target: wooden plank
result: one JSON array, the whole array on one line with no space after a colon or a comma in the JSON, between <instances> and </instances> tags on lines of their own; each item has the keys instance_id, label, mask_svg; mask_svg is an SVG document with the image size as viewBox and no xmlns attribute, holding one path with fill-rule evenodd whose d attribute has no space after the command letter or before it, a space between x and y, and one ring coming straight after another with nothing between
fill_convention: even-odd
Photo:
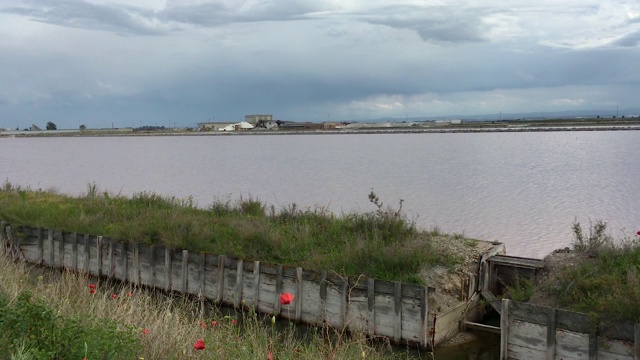
<instances>
[{"instance_id":1,"label":"wooden plank","mask_svg":"<svg viewBox=\"0 0 640 360\"><path fill-rule=\"evenodd\" d=\"M242 304L243 281L244 273L244 264L243 260L238 260L236 266L236 275L235 292L234 305L236 308L241 306Z\"/></svg>"},{"instance_id":2,"label":"wooden plank","mask_svg":"<svg viewBox=\"0 0 640 360\"><path fill-rule=\"evenodd\" d=\"M586 359L590 357L590 340L588 334L565 330L558 329L556 333L556 358L569 359Z\"/></svg>"},{"instance_id":3,"label":"wooden plank","mask_svg":"<svg viewBox=\"0 0 640 360\"><path fill-rule=\"evenodd\" d=\"M114 244L113 240L107 238L108 242L108 249L109 269L109 277L114 278L115 276L115 261Z\"/></svg>"},{"instance_id":4,"label":"wooden plank","mask_svg":"<svg viewBox=\"0 0 640 360\"><path fill-rule=\"evenodd\" d=\"M368 333L368 290L363 286L359 286L354 288L350 287L349 303L347 309L347 318L346 325L348 330L360 333ZM361 283L366 285L366 282Z\"/></svg>"},{"instance_id":5,"label":"wooden plank","mask_svg":"<svg viewBox=\"0 0 640 360\"><path fill-rule=\"evenodd\" d=\"M47 265L51 266L55 266L54 251L54 246L53 229L47 229Z\"/></svg>"},{"instance_id":6,"label":"wooden plank","mask_svg":"<svg viewBox=\"0 0 640 360\"><path fill-rule=\"evenodd\" d=\"M225 256L223 255L219 255L218 260L218 282L217 280L218 286L217 299L215 300L219 303L221 303L223 299L224 293L224 285L225 263Z\"/></svg>"},{"instance_id":7,"label":"wooden plank","mask_svg":"<svg viewBox=\"0 0 640 360\"><path fill-rule=\"evenodd\" d=\"M381 294L376 292L375 297L375 304L374 308L375 312L375 326L376 332L374 334L389 337L387 338L393 339L395 330L394 296L383 293ZM376 285L377 287L378 280L376 280Z\"/></svg>"},{"instance_id":8,"label":"wooden plank","mask_svg":"<svg viewBox=\"0 0 640 360\"><path fill-rule=\"evenodd\" d=\"M303 274L303 286L304 290L300 297L304 297L301 302L301 321L305 323L321 326L323 314L319 311L320 307L320 283L317 281L305 280Z\"/></svg>"},{"instance_id":9,"label":"wooden plank","mask_svg":"<svg viewBox=\"0 0 640 360\"><path fill-rule=\"evenodd\" d=\"M487 259L498 254L502 254L506 253L504 244L498 244L481 256L480 265L480 282L479 287L481 291L490 291L489 265Z\"/></svg>"},{"instance_id":10,"label":"wooden plank","mask_svg":"<svg viewBox=\"0 0 640 360\"><path fill-rule=\"evenodd\" d=\"M74 271L76 271L79 269L78 264L78 234L74 232L72 235L72 245L71 256L72 262L71 266Z\"/></svg>"},{"instance_id":11,"label":"wooden plank","mask_svg":"<svg viewBox=\"0 0 640 360\"><path fill-rule=\"evenodd\" d=\"M501 332L500 360L508 360L509 338L509 327L510 323L509 316L509 299L502 299L501 316L500 324Z\"/></svg>"},{"instance_id":12,"label":"wooden plank","mask_svg":"<svg viewBox=\"0 0 640 360\"><path fill-rule=\"evenodd\" d=\"M296 267L296 295L294 299L295 303L295 320L300 321L302 317L303 293L304 290L303 285L303 267Z\"/></svg>"},{"instance_id":13,"label":"wooden plank","mask_svg":"<svg viewBox=\"0 0 640 360\"><path fill-rule=\"evenodd\" d=\"M510 322L509 330L508 345L510 347L514 345L531 348L541 353L546 357L546 353L547 349L546 344L546 325L542 325L519 321L520 320L514 320ZM556 347L557 349L561 346L559 339Z\"/></svg>"},{"instance_id":14,"label":"wooden plank","mask_svg":"<svg viewBox=\"0 0 640 360\"><path fill-rule=\"evenodd\" d=\"M402 284L399 282L394 282L395 287L394 300L394 337L393 337L396 342L400 342L402 338L402 311L401 313L402 307Z\"/></svg>"},{"instance_id":15,"label":"wooden plank","mask_svg":"<svg viewBox=\"0 0 640 360\"><path fill-rule=\"evenodd\" d=\"M258 309L260 297L260 261L254 261L253 277L254 285L254 292L253 303L256 310Z\"/></svg>"},{"instance_id":16,"label":"wooden plank","mask_svg":"<svg viewBox=\"0 0 640 360\"><path fill-rule=\"evenodd\" d=\"M547 348L546 359L549 360L554 360L556 352L556 309L550 309L548 315L547 336L546 340L547 344Z\"/></svg>"},{"instance_id":17,"label":"wooden plank","mask_svg":"<svg viewBox=\"0 0 640 360\"><path fill-rule=\"evenodd\" d=\"M90 271L90 248L89 246L90 242L89 235L85 233L83 240L84 261L83 268L84 268L84 272L88 274Z\"/></svg>"},{"instance_id":18,"label":"wooden plank","mask_svg":"<svg viewBox=\"0 0 640 360\"><path fill-rule=\"evenodd\" d=\"M371 335L375 334L375 328L376 330L375 323L375 279L370 277L367 281L368 288L367 290L368 324L368 333Z\"/></svg>"},{"instance_id":19,"label":"wooden plank","mask_svg":"<svg viewBox=\"0 0 640 360\"><path fill-rule=\"evenodd\" d=\"M348 315L349 311L350 295L349 286L348 282L344 282L341 284L340 295L341 304L340 307L340 317L342 326L346 326L349 320Z\"/></svg>"},{"instance_id":20,"label":"wooden plank","mask_svg":"<svg viewBox=\"0 0 640 360\"><path fill-rule=\"evenodd\" d=\"M343 290L344 282L342 282L337 286L327 280L326 299L324 303L324 320L331 326L338 329L344 329L346 315L345 302L346 296Z\"/></svg>"},{"instance_id":21,"label":"wooden plank","mask_svg":"<svg viewBox=\"0 0 640 360\"><path fill-rule=\"evenodd\" d=\"M136 249L137 247L138 271L138 285L151 286L156 286L154 268L153 264L155 260L155 254L154 249L152 245L137 243Z\"/></svg>"},{"instance_id":22,"label":"wooden plank","mask_svg":"<svg viewBox=\"0 0 640 360\"><path fill-rule=\"evenodd\" d=\"M97 256L97 268L96 266L97 274L98 276L102 276L103 257L102 254L102 236L98 236L97 239L97 245L96 249L97 253L96 258Z\"/></svg>"},{"instance_id":23,"label":"wooden plank","mask_svg":"<svg viewBox=\"0 0 640 360\"><path fill-rule=\"evenodd\" d=\"M425 348L433 348L434 344L429 344L429 335L430 331L428 317L429 312L428 299L429 292L428 287L424 287L422 296L420 300L421 301L420 305L420 309L421 335L421 345Z\"/></svg>"},{"instance_id":24,"label":"wooden plank","mask_svg":"<svg viewBox=\"0 0 640 360\"><path fill-rule=\"evenodd\" d=\"M437 315L435 325L434 346L457 334L459 331L461 321L464 317L465 312L467 308L467 302L459 302L459 303L451 307L444 312Z\"/></svg>"},{"instance_id":25,"label":"wooden plank","mask_svg":"<svg viewBox=\"0 0 640 360\"><path fill-rule=\"evenodd\" d=\"M204 298L206 291L206 283L205 279L206 271L206 254L204 253L200 253L201 260L201 264L198 271L200 278L200 280L199 295L203 297Z\"/></svg>"},{"instance_id":26,"label":"wooden plank","mask_svg":"<svg viewBox=\"0 0 640 360\"><path fill-rule=\"evenodd\" d=\"M597 357L598 360L634 360L634 347L633 343L624 341L607 339L608 338L601 337L597 338L599 343Z\"/></svg>"},{"instance_id":27,"label":"wooden plank","mask_svg":"<svg viewBox=\"0 0 640 360\"><path fill-rule=\"evenodd\" d=\"M597 328L596 326L592 326L591 330L589 331L588 338L588 355L590 360L596 360L597 352L598 348L597 341Z\"/></svg>"},{"instance_id":28,"label":"wooden plank","mask_svg":"<svg viewBox=\"0 0 640 360\"><path fill-rule=\"evenodd\" d=\"M182 255L181 276L181 292L186 293L187 293L188 267L188 262L189 254L188 250L182 250Z\"/></svg>"},{"instance_id":29,"label":"wooden plank","mask_svg":"<svg viewBox=\"0 0 640 360\"><path fill-rule=\"evenodd\" d=\"M139 250L140 250L138 241L137 242L133 244L133 262L132 266L133 274L133 281L134 285L139 286L140 284L140 267Z\"/></svg>"},{"instance_id":30,"label":"wooden plank","mask_svg":"<svg viewBox=\"0 0 640 360\"><path fill-rule=\"evenodd\" d=\"M170 291L172 286L172 267L171 250L167 247L164 252L164 259L165 267L164 265L165 275L165 282L164 287L165 291Z\"/></svg>"},{"instance_id":31,"label":"wooden plank","mask_svg":"<svg viewBox=\"0 0 640 360\"><path fill-rule=\"evenodd\" d=\"M171 249L171 267L172 271L171 271L170 275L172 279L171 282L172 284L171 291L181 291L182 285L182 261L183 255L181 250L177 249Z\"/></svg>"},{"instance_id":32,"label":"wooden plank","mask_svg":"<svg viewBox=\"0 0 640 360\"><path fill-rule=\"evenodd\" d=\"M205 261L206 257L202 253L198 253L190 252L188 256L187 273L187 291L189 294L198 295L198 299L202 293L203 295L204 284L205 282L203 277L205 268Z\"/></svg>"},{"instance_id":33,"label":"wooden plank","mask_svg":"<svg viewBox=\"0 0 640 360\"><path fill-rule=\"evenodd\" d=\"M279 299L282 290L283 272L284 268L282 264L279 264L277 267L276 281L275 286L275 294L273 314L278 315L280 314L281 310L281 305Z\"/></svg>"},{"instance_id":34,"label":"wooden plank","mask_svg":"<svg viewBox=\"0 0 640 360\"><path fill-rule=\"evenodd\" d=\"M327 289L327 273L326 269L321 271L320 280L319 296L320 298L318 312L320 315L321 323L326 320L326 311Z\"/></svg>"},{"instance_id":35,"label":"wooden plank","mask_svg":"<svg viewBox=\"0 0 640 360\"><path fill-rule=\"evenodd\" d=\"M521 302L511 301L510 304L510 318L546 326L548 321L548 314L549 308ZM562 321L566 317L560 309L556 314L557 328L564 328Z\"/></svg>"},{"instance_id":36,"label":"wooden plank","mask_svg":"<svg viewBox=\"0 0 640 360\"><path fill-rule=\"evenodd\" d=\"M500 327L493 326L484 324L467 321L466 320L465 325L465 326L467 330L475 330L485 332L493 333L497 334L501 334L501 330Z\"/></svg>"},{"instance_id":37,"label":"wooden plank","mask_svg":"<svg viewBox=\"0 0 640 360\"><path fill-rule=\"evenodd\" d=\"M422 325L420 320L421 312L421 300L410 297L402 297L401 304L401 343L405 343L422 344ZM456 320L455 326L455 330L458 331L460 319L463 317L463 309Z\"/></svg>"},{"instance_id":38,"label":"wooden plank","mask_svg":"<svg viewBox=\"0 0 640 360\"><path fill-rule=\"evenodd\" d=\"M11 250L11 255L14 260L20 260L34 263L41 264L39 248L42 243L42 239L40 239L36 236L11 236L11 227L7 227L8 237L13 240L13 246Z\"/></svg>"},{"instance_id":39,"label":"wooden plank","mask_svg":"<svg viewBox=\"0 0 640 360\"><path fill-rule=\"evenodd\" d=\"M8 236L6 235L6 231L7 223L4 221L0 221L0 244L2 247L2 252L3 254L7 254L9 250L8 251L9 245Z\"/></svg>"},{"instance_id":40,"label":"wooden plank","mask_svg":"<svg viewBox=\"0 0 640 360\"><path fill-rule=\"evenodd\" d=\"M122 278L126 281L130 282L129 272L128 251L128 242L124 241L121 241L120 244L121 247L120 260L122 268Z\"/></svg>"},{"instance_id":41,"label":"wooden plank","mask_svg":"<svg viewBox=\"0 0 640 360\"><path fill-rule=\"evenodd\" d=\"M636 323L635 325L634 323L634 347L633 356L634 360L640 360L640 324Z\"/></svg>"},{"instance_id":42,"label":"wooden plank","mask_svg":"<svg viewBox=\"0 0 640 360\"><path fill-rule=\"evenodd\" d=\"M149 285L154 287L158 287L164 283L159 283L157 279L157 273L158 271L157 266L157 262L156 245L152 243L149 247L149 253L148 260L142 262L145 263L148 261L149 269L150 274Z\"/></svg>"},{"instance_id":43,"label":"wooden plank","mask_svg":"<svg viewBox=\"0 0 640 360\"><path fill-rule=\"evenodd\" d=\"M114 260L115 266L114 273L114 277L122 281L126 281L127 275L125 270L126 266L126 257L124 257L125 250L123 247L125 242L120 241L112 240L114 248Z\"/></svg>"},{"instance_id":44,"label":"wooden plank","mask_svg":"<svg viewBox=\"0 0 640 360\"><path fill-rule=\"evenodd\" d=\"M501 315L502 307L502 305L498 299L490 291L484 290L481 293L482 297L486 300L497 313Z\"/></svg>"},{"instance_id":45,"label":"wooden plank","mask_svg":"<svg viewBox=\"0 0 640 360\"><path fill-rule=\"evenodd\" d=\"M38 227L37 231L38 243L38 264L42 265L43 263L44 265L44 240L43 229Z\"/></svg>"},{"instance_id":46,"label":"wooden plank","mask_svg":"<svg viewBox=\"0 0 640 360\"><path fill-rule=\"evenodd\" d=\"M488 262L491 262L495 265L509 266L514 267L534 269L542 269L544 266L544 260L531 258L518 257L514 256L502 255L495 255L487 259Z\"/></svg>"},{"instance_id":47,"label":"wooden plank","mask_svg":"<svg viewBox=\"0 0 640 360\"><path fill-rule=\"evenodd\" d=\"M516 345L510 345L509 348L508 354L505 355L504 359L523 360L545 360L545 356L546 356L545 352L529 348ZM563 358L558 360L564 360Z\"/></svg>"},{"instance_id":48,"label":"wooden plank","mask_svg":"<svg viewBox=\"0 0 640 360\"><path fill-rule=\"evenodd\" d=\"M54 242L55 240L56 234L59 236L57 249L58 257L57 255L58 261L58 266L60 267L64 267L64 236L63 232L59 231L58 232L54 232Z\"/></svg>"}]
</instances>

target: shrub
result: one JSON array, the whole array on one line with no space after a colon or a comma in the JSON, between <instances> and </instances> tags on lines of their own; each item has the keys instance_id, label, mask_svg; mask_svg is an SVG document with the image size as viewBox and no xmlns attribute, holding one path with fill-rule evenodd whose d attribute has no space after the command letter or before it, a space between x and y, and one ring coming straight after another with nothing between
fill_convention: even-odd
<instances>
[{"instance_id":1,"label":"shrub","mask_svg":"<svg viewBox=\"0 0 640 360\"><path fill-rule=\"evenodd\" d=\"M607 233L607 223L601 220L599 220L593 225L590 219L589 234L588 238L583 233L581 225L576 221L572 224L572 228L574 236L573 249L577 252L585 253L592 258L596 256L605 249L610 249L613 245L613 239L611 235Z\"/></svg>"},{"instance_id":2,"label":"shrub","mask_svg":"<svg viewBox=\"0 0 640 360\"><path fill-rule=\"evenodd\" d=\"M3 335L0 341L0 353L7 354L21 354L36 359L80 359L84 358L107 359L130 359L135 358L137 343L130 328L120 329L111 320L79 317L66 318L59 316L52 308L41 301L34 299L29 291L25 291L19 294L15 302L9 302L5 294L0 295L0 331Z\"/></svg>"}]
</instances>

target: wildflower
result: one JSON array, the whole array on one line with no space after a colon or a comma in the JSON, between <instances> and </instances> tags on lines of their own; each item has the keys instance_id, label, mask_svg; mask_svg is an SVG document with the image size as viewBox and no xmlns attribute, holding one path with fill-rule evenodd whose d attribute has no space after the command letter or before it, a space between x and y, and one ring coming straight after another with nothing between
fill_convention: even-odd
<instances>
[{"instance_id":1,"label":"wildflower","mask_svg":"<svg viewBox=\"0 0 640 360\"><path fill-rule=\"evenodd\" d=\"M126 296L127 295L129 297L133 296L132 295L132 292L127 292Z\"/></svg>"},{"instance_id":2,"label":"wildflower","mask_svg":"<svg viewBox=\"0 0 640 360\"><path fill-rule=\"evenodd\" d=\"M203 327L201 328L206 329L206 324L202 322L199 323L200 327Z\"/></svg>"},{"instance_id":3,"label":"wildflower","mask_svg":"<svg viewBox=\"0 0 640 360\"><path fill-rule=\"evenodd\" d=\"M640 231L638 231L636 235L640 236Z\"/></svg>"},{"instance_id":4,"label":"wildflower","mask_svg":"<svg viewBox=\"0 0 640 360\"><path fill-rule=\"evenodd\" d=\"M198 339L193 345L196 350L201 350L205 349L205 344L203 339Z\"/></svg>"},{"instance_id":5,"label":"wildflower","mask_svg":"<svg viewBox=\"0 0 640 360\"><path fill-rule=\"evenodd\" d=\"M211 320L211 325L212 327L217 325L217 321L213 320L212 322Z\"/></svg>"},{"instance_id":6,"label":"wildflower","mask_svg":"<svg viewBox=\"0 0 640 360\"><path fill-rule=\"evenodd\" d=\"M268 350L267 356L267 360L273 360L273 356L271 352L269 351Z\"/></svg>"},{"instance_id":7,"label":"wildflower","mask_svg":"<svg viewBox=\"0 0 640 360\"><path fill-rule=\"evenodd\" d=\"M294 298L294 295L293 295L288 292L284 293L286 294L280 294L280 303L283 305L287 305L291 303Z\"/></svg>"},{"instance_id":8,"label":"wildflower","mask_svg":"<svg viewBox=\"0 0 640 360\"><path fill-rule=\"evenodd\" d=\"M96 292L96 290L94 289L90 289L90 294L95 294Z\"/></svg>"},{"instance_id":9,"label":"wildflower","mask_svg":"<svg viewBox=\"0 0 640 360\"><path fill-rule=\"evenodd\" d=\"M95 289L96 287L96 285L94 284L90 284L89 287L91 289Z\"/></svg>"},{"instance_id":10,"label":"wildflower","mask_svg":"<svg viewBox=\"0 0 640 360\"><path fill-rule=\"evenodd\" d=\"M149 333L150 331L150 329L146 328L142 330L142 334L145 335Z\"/></svg>"},{"instance_id":11,"label":"wildflower","mask_svg":"<svg viewBox=\"0 0 640 360\"><path fill-rule=\"evenodd\" d=\"M114 293L112 296L112 300L113 298L114 300L118 298L118 295Z\"/></svg>"},{"instance_id":12,"label":"wildflower","mask_svg":"<svg viewBox=\"0 0 640 360\"><path fill-rule=\"evenodd\" d=\"M232 319L231 322L234 326L235 325L237 324L237 320L236 319Z\"/></svg>"}]
</instances>

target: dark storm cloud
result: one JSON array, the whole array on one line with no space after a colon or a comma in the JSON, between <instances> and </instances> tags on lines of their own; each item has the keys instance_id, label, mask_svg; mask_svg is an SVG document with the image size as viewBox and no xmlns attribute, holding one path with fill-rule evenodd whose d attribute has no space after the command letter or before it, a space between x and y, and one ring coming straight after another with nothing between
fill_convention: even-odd
<instances>
[{"instance_id":1,"label":"dark storm cloud","mask_svg":"<svg viewBox=\"0 0 640 360\"><path fill-rule=\"evenodd\" d=\"M489 27L482 22L481 15L486 13L487 9L477 9L469 8L463 9L447 6L429 7L407 6L389 6L375 11L376 15L364 16L369 23L388 26L393 28L414 30L425 42L448 43L480 42L485 41L484 34Z\"/></svg>"},{"instance_id":2,"label":"dark storm cloud","mask_svg":"<svg viewBox=\"0 0 640 360\"><path fill-rule=\"evenodd\" d=\"M266 1L255 5L247 7L237 4L230 5L222 2L210 2L192 5L185 5L181 2L175 2L175 6L171 4L157 14L158 18L164 21L195 25L207 27L237 22L276 21L284 21L305 19L307 15L323 9L320 6L302 1L289 1L285 2L275 1Z\"/></svg>"},{"instance_id":3,"label":"dark storm cloud","mask_svg":"<svg viewBox=\"0 0 640 360\"><path fill-rule=\"evenodd\" d=\"M635 47L640 45L640 30L636 30L636 31L629 33L614 41L612 44L617 46L626 47Z\"/></svg>"},{"instance_id":4,"label":"dark storm cloud","mask_svg":"<svg viewBox=\"0 0 640 360\"><path fill-rule=\"evenodd\" d=\"M139 9L116 6L109 6L93 4L81 1L63 0L50 1L36 0L26 1L26 6L1 9L0 12L16 14L29 17L35 21L66 27L114 32L123 35L159 35L160 31L144 23L143 17L151 15Z\"/></svg>"}]
</instances>

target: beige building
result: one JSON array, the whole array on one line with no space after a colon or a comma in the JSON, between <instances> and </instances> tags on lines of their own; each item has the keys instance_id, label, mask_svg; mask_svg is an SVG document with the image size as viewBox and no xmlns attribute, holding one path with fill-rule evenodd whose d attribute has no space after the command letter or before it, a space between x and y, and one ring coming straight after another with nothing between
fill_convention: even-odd
<instances>
[{"instance_id":1,"label":"beige building","mask_svg":"<svg viewBox=\"0 0 640 360\"><path fill-rule=\"evenodd\" d=\"M262 114L258 114L256 115L245 115L245 122L246 122L254 126L261 122L269 122L273 121L273 117L272 115Z\"/></svg>"}]
</instances>

